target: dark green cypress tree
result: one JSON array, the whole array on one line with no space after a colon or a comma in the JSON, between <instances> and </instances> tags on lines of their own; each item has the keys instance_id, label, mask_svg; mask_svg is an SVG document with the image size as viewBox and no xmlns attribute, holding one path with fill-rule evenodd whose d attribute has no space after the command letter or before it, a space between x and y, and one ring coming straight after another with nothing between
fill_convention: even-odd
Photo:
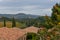
<instances>
[{"instance_id":1,"label":"dark green cypress tree","mask_svg":"<svg viewBox=\"0 0 60 40\"><path fill-rule=\"evenodd\" d=\"M4 27L6 27L6 21L5 17L1 17L3 18Z\"/></svg>"},{"instance_id":2,"label":"dark green cypress tree","mask_svg":"<svg viewBox=\"0 0 60 40\"><path fill-rule=\"evenodd\" d=\"M16 27L16 22L13 16L12 21L12 27Z\"/></svg>"}]
</instances>

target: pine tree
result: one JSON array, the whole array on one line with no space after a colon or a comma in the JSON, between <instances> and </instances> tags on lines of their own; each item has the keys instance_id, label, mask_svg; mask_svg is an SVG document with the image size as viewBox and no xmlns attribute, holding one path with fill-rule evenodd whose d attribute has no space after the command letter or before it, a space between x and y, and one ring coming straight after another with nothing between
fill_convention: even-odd
<instances>
[{"instance_id":1,"label":"pine tree","mask_svg":"<svg viewBox=\"0 0 60 40\"><path fill-rule=\"evenodd\" d=\"M53 23L58 24L56 23L60 22L60 6L57 2L53 7L52 12L52 17L51 15L52 21Z\"/></svg>"},{"instance_id":2,"label":"pine tree","mask_svg":"<svg viewBox=\"0 0 60 40\"><path fill-rule=\"evenodd\" d=\"M13 16L12 21L12 27L16 27L16 22Z\"/></svg>"}]
</instances>

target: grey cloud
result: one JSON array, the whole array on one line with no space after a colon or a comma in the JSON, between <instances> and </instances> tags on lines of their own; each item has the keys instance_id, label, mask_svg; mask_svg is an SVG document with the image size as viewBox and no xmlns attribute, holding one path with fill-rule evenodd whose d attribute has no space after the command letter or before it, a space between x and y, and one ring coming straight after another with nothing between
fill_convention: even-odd
<instances>
[{"instance_id":1,"label":"grey cloud","mask_svg":"<svg viewBox=\"0 0 60 40\"><path fill-rule=\"evenodd\" d=\"M54 1L46 0L0 0L0 13L10 13L8 14L12 13L11 14L15 13L15 14L19 12L23 12L27 14L32 14L41 15L45 15L46 14L51 15L51 9L56 2L60 1L60 0L52 0Z\"/></svg>"}]
</instances>

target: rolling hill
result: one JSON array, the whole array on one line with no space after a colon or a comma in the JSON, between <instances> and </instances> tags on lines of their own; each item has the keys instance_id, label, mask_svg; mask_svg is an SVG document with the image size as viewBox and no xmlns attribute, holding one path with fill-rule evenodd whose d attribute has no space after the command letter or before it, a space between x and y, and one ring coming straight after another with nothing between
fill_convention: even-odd
<instances>
[{"instance_id":1,"label":"rolling hill","mask_svg":"<svg viewBox=\"0 0 60 40\"><path fill-rule=\"evenodd\" d=\"M19 13L17 14L0 14L0 17L5 16L3 17L12 18L14 15L15 19L17 19L28 18L37 18L39 16L37 15L33 15L29 14Z\"/></svg>"}]
</instances>

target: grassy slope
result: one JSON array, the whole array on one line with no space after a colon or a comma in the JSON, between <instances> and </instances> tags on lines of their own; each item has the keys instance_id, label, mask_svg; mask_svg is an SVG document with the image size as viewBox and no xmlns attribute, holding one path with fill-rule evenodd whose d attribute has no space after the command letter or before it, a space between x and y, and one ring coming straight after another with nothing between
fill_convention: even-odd
<instances>
[{"instance_id":1,"label":"grassy slope","mask_svg":"<svg viewBox=\"0 0 60 40\"><path fill-rule=\"evenodd\" d=\"M12 27L12 22L8 21L6 23L6 27ZM16 23L16 27L20 27L21 23L17 22ZM4 22L0 22L0 27L3 27L4 24L2 23Z\"/></svg>"}]
</instances>

